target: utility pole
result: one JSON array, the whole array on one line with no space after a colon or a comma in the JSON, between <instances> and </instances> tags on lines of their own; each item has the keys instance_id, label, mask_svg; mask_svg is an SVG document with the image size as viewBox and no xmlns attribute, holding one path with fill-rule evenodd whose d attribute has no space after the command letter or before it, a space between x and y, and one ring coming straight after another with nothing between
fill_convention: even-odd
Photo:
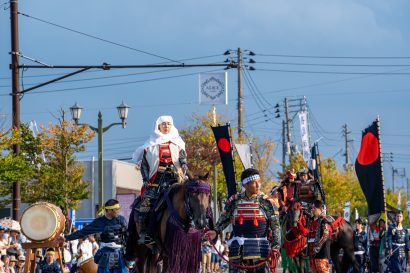
<instances>
[{"instance_id":1,"label":"utility pole","mask_svg":"<svg viewBox=\"0 0 410 273\"><path fill-rule=\"evenodd\" d=\"M394 194L395 191L395 172L397 171L392 165L392 190Z\"/></svg>"},{"instance_id":2,"label":"utility pole","mask_svg":"<svg viewBox=\"0 0 410 273\"><path fill-rule=\"evenodd\" d=\"M291 142L291 134L290 125L289 112L288 99L289 98L285 97L284 104L285 110L285 114L287 134L287 149L289 149L289 162L291 161L293 154Z\"/></svg>"},{"instance_id":3,"label":"utility pole","mask_svg":"<svg viewBox=\"0 0 410 273\"><path fill-rule=\"evenodd\" d=\"M240 142L244 140L243 133L244 128L243 119L243 104L242 83L242 53L241 48L238 48L237 53L237 61L238 81L238 138Z\"/></svg>"},{"instance_id":4,"label":"utility pole","mask_svg":"<svg viewBox=\"0 0 410 273\"><path fill-rule=\"evenodd\" d=\"M345 169L346 171L350 170L349 153L349 142L353 141L351 140L349 140L349 134L352 132L348 131L348 129L347 124L344 124L343 127L343 132L345 140Z\"/></svg>"},{"instance_id":5,"label":"utility pole","mask_svg":"<svg viewBox=\"0 0 410 273\"><path fill-rule=\"evenodd\" d=\"M406 191L407 195L406 193L406 198L408 201L410 197L409 188L410 180L408 177L406 180L407 184L406 182Z\"/></svg>"},{"instance_id":6,"label":"utility pole","mask_svg":"<svg viewBox=\"0 0 410 273\"><path fill-rule=\"evenodd\" d=\"M20 129L20 99L19 76L19 43L18 20L18 0L10 1L10 9L11 31L11 63L10 67L12 74L12 110L13 114L12 119L12 125L13 129ZM13 201L13 209L12 216L13 220L19 221L20 211L21 198L20 191L20 182L14 182L12 195ZM16 155L20 153L20 144L13 144L13 153Z\"/></svg>"},{"instance_id":7,"label":"utility pole","mask_svg":"<svg viewBox=\"0 0 410 273\"><path fill-rule=\"evenodd\" d=\"M286 133L286 127L284 119L282 122L282 170L283 174L285 174L286 168L286 146L287 148L286 141L286 136L285 131Z\"/></svg>"}]
</instances>

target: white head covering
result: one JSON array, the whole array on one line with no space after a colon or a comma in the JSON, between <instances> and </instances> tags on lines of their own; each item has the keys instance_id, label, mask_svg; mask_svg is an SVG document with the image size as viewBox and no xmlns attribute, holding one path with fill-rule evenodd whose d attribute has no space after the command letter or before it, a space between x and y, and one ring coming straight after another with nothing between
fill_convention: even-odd
<instances>
[{"instance_id":1,"label":"white head covering","mask_svg":"<svg viewBox=\"0 0 410 273\"><path fill-rule=\"evenodd\" d=\"M132 160L139 164L141 162L144 152L144 150L148 147L154 146L162 143L171 142L178 146L185 151L185 143L180 136L178 131L174 125L172 116L160 116L156 121L154 125L154 132L146 142L142 146L138 147L134 153L133 152ZM165 134L161 133L159 129L159 125L164 122L170 122L172 127L169 133Z\"/></svg>"}]
</instances>

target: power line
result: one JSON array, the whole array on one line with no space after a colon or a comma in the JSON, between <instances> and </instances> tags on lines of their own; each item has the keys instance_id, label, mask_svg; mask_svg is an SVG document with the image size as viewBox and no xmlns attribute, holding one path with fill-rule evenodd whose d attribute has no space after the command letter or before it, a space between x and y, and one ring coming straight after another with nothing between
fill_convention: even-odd
<instances>
[{"instance_id":1,"label":"power line","mask_svg":"<svg viewBox=\"0 0 410 273\"><path fill-rule=\"evenodd\" d=\"M76 30L44 20L21 12L17 13L28 18L36 20L47 24L67 30L84 36L98 40L114 45L128 49L141 53L159 58L173 62L181 63L182 62L165 57L152 53L142 50L138 49L125 45L115 42L102 38L92 35Z\"/></svg>"},{"instance_id":2,"label":"power line","mask_svg":"<svg viewBox=\"0 0 410 273\"><path fill-rule=\"evenodd\" d=\"M197 57L187 58L177 60L180 61L178 62L193 60L204 59L214 57L221 56L221 54L216 54L212 55L209 55ZM66 73L53 73L51 74L30 75L24 77L26 78L31 78L46 77L57 76L66 75ZM180 69L179 67L177 68L159 70L152 71L138 72L134 74L146 74L160 72L164 71ZM94 70L90 71L86 71L82 72L83 74L88 73L99 73L103 72L105 73L108 71L100 70ZM12 78L10 77L0 77L0 80L9 80ZM4 87L5 86L0 86L0 87ZM127 75L129 74L124 74Z\"/></svg>"},{"instance_id":3,"label":"power line","mask_svg":"<svg viewBox=\"0 0 410 273\"><path fill-rule=\"evenodd\" d=\"M257 61L256 63L261 64L265 64L284 65L288 65L309 66L321 66L340 67L410 67L410 64L330 64L310 63L298 63L278 62Z\"/></svg>"},{"instance_id":4,"label":"power line","mask_svg":"<svg viewBox=\"0 0 410 273\"><path fill-rule=\"evenodd\" d=\"M290 70L274 69L270 69L256 68L255 71L277 72L290 73L294 73L315 74L324 74L345 75L410 75L410 73L403 73L405 72L399 73L379 72L352 72L332 71L316 71L296 70Z\"/></svg>"},{"instance_id":5,"label":"power line","mask_svg":"<svg viewBox=\"0 0 410 273\"><path fill-rule=\"evenodd\" d=\"M199 72L176 75L171 76L154 78L141 80L109 84L97 85L80 87L72 88L68 88L52 90L40 91L34 91L26 94L30 95L48 93L53 93L69 91L81 90L98 88L103 87L107 87L125 85L138 83L169 79L174 78L196 75L199 73L205 73L210 72L221 71L221 69L217 69L215 70L211 70ZM0 96L9 96L9 94L0 94Z\"/></svg>"},{"instance_id":6,"label":"power line","mask_svg":"<svg viewBox=\"0 0 410 273\"><path fill-rule=\"evenodd\" d=\"M278 57L299 58L308 58L327 59L410 59L410 56L328 56L308 55L296 55L276 54L265 54L257 53L254 55L259 56L265 56Z\"/></svg>"}]
</instances>

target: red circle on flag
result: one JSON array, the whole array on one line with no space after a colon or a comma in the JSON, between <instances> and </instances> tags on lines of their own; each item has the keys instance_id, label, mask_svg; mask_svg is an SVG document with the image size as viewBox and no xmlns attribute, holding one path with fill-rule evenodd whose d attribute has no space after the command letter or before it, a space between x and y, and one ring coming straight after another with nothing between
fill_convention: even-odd
<instances>
[{"instance_id":1,"label":"red circle on flag","mask_svg":"<svg viewBox=\"0 0 410 273\"><path fill-rule=\"evenodd\" d=\"M377 160L379 156L379 142L375 135L371 134L373 133L367 132L369 133L366 133L362 140L361 147L357 158L358 162L362 165L367 165L371 164Z\"/></svg>"},{"instance_id":2,"label":"red circle on flag","mask_svg":"<svg viewBox=\"0 0 410 273\"><path fill-rule=\"evenodd\" d=\"M218 140L218 145L219 149L223 151L224 152L229 152L230 150L230 143L226 138L222 138Z\"/></svg>"}]
</instances>

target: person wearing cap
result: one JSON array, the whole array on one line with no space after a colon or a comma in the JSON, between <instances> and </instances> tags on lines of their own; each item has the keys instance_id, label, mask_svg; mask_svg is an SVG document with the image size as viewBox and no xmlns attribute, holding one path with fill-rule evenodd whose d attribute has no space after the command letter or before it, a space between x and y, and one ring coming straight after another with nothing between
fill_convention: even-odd
<instances>
[{"instance_id":1,"label":"person wearing cap","mask_svg":"<svg viewBox=\"0 0 410 273\"><path fill-rule=\"evenodd\" d=\"M18 260L15 269L16 267L16 273L22 273L24 271L25 259L26 261L25 256L21 255L16 259Z\"/></svg>"},{"instance_id":2,"label":"person wearing cap","mask_svg":"<svg viewBox=\"0 0 410 273\"><path fill-rule=\"evenodd\" d=\"M92 234L100 234L100 248L94 256L94 260L98 265L98 273L127 273L128 271L124 257L124 246L127 239L127 223L124 217L119 214L120 206L118 200L110 199L104 204L105 215L97 218L87 225L84 228L59 239L61 241L69 241L81 238L84 238Z\"/></svg>"},{"instance_id":3,"label":"person wearing cap","mask_svg":"<svg viewBox=\"0 0 410 273\"><path fill-rule=\"evenodd\" d=\"M359 218L355 220L356 227L354 233L354 254L357 261L359 265L360 273L364 273L365 271L365 263L368 257L367 235L367 234L363 229L363 219Z\"/></svg>"},{"instance_id":4,"label":"person wearing cap","mask_svg":"<svg viewBox=\"0 0 410 273\"><path fill-rule=\"evenodd\" d=\"M185 178L185 174L187 170L187 158L185 150L185 143L180 136L178 130L175 128L172 116L160 116L156 121L154 125L154 132L146 142L135 151L132 157L140 170L143 181L143 187L141 190L142 201L137 210L139 211L138 220L138 224L139 244L149 244L153 242L152 238L147 235L147 216L152 206L162 189L167 187L172 184L181 181Z\"/></svg>"},{"instance_id":5,"label":"person wearing cap","mask_svg":"<svg viewBox=\"0 0 410 273\"><path fill-rule=\"evenodd\" d=\"M308 252L310 259L310 267L313 273L324 273L329 272L329 264L330 242L331 235L332 231L329 223L326 218L326 214L322 200L315 200L313 203L313 209L312 213L314 218L309 228L308 237Z\"/></svg>"},{"instance_id":6,"label":"person wearing cap","mask_svg":"<svg viewBox=\"0 0 410 273\"><path fill-rule=\"evenodd\" d=\"M388 229L387 236L387 244L386 248L390 259L390 269L392 273L398 273L406 271L406 261L410 264L410 247L409 236L408 232L407 227L402 224L403 220L403 212L399 210L396 214L395 223L391 224Z\"/></svg>"},{"instance_id":7,"label":"person wearing cap","mask_svg":"<svg viewBox=\"0 0 410 273\"><path fill-rule=\"evenodd\" d=\"M229 243L229 258L231 263L238 264L255 265L268 258L270 250L278 251L280 247L280 232L278 214L278 209L274 204L272 199L260 191L261 183L261 178L258 170L250 168L243 171L241 175L241 182L246 191L231 196L226 203L224 212L221 215L213 230L207 232L207 236L212 240L216 239L216 234L221 232L232 222L233 236ZM245 270L240 272L250 272L265 273L270 271L265 262L259 267L250 271ZM239 269L231 265L231 272L239 272ZM272 232L272 236L268 237L270 231Z\"/></svg>"},{"instance_id":8,"label":"person wearing cap","mask_svg":"<svg viewBox=\"0 0 410 273\"><path fill-rule=\"evenodd\" d=\"M52 248L48 248L45 254L45 259L39 263L39 264L36 268L36 273L62 273L62 271L60 265L56 259L55 258L55 250Z\"/></svg>"},{"instance_id":9,"label":"person wearing cap","mask_svg":"<svg viewBox=\"0 0 410 273\"><path fill-rule=\"evenodd\" d=\"M18 261L14 255L10 255L10 260L9 265L10 269L10 273L15 273L16 269L16 265L17 261Z\"/></svg>"}]
</instances>

